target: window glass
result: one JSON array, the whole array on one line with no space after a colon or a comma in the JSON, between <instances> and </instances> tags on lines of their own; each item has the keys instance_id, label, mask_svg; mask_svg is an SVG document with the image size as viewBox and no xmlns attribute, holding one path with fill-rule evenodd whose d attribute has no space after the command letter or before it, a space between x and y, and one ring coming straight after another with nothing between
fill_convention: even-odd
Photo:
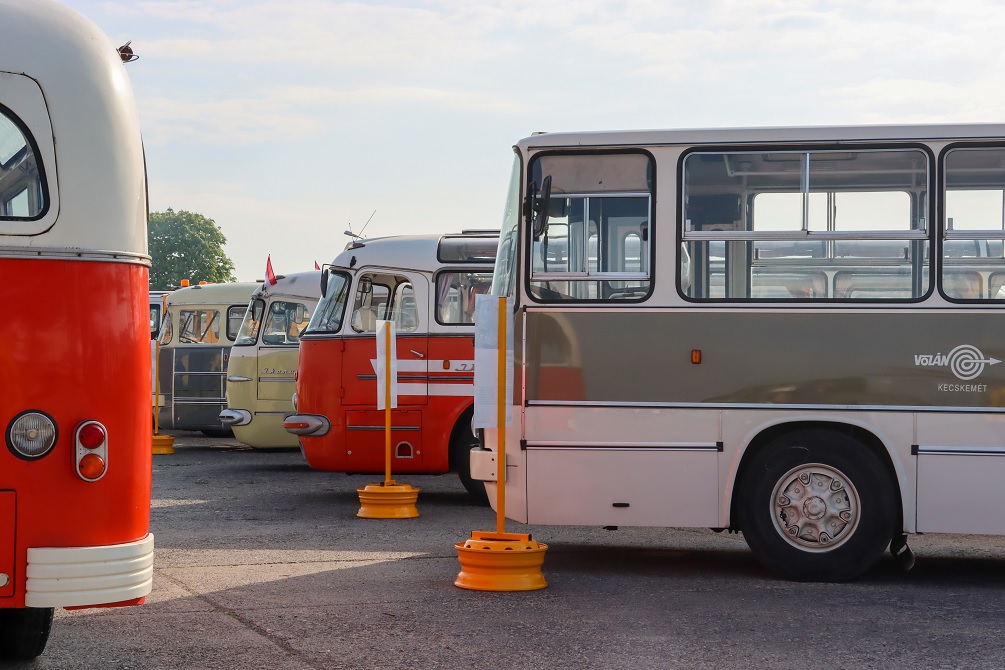
<instances>
[{"instance_id":1,"label":"window glass","mask_svg":"<svg viewBox=\"0 0 1005 670\"><path fill-rule=\"evenodd\" d=\"M414 332L419 326L419 314L414 289L411 283L403 283L397 286L392 304L390 320L395 323L395 331L400 332Z\"/></svg>"},{"instance_id":2,"label":"window glass","mask_svg":"<svg viewBox=\"0 0 1005 670\"><path fill-rule=\"evenodd\" d=\"M172 341L173 335L173 329L172 316L170 312L167 312L164 316L161 326L159 341L160 345L167 345Z\"/></svg>"},{"instance_id":3,"label":"window glass","mask_svg":"<svg viewBox=\"0 0 1005 670\"><path fill-rule=\"evenodd\" d=\"M256 344L260 328L265 307L264 301L260 299L253 299L250 303L249 309L247 309L235 340L235 346L246 346Z\"/></svg>"},{"instance_id":4,"label":"window glass","mask_svg":"<svg viewBox=\"0 0 1005 670\"><path fill-rule=\"evenodd\" d=\"M470 325L474 323L475 300L477 295L489 293L492 277L491 273L486 271L479 272L467 270L461 271L440 272L436 276L435 282L436 300L436 318L439 323L451 325Z\"/></svg>"},{"instance_id":5,"label":"window glass","mask_svg":"<svg viewBox=\"0 0 1005 670\"><path fill-rule=\"evenodd\" d=\"M156 338L158 332L161 324L161 305L151 304L149 307L149 314L151 339Z\"/></svg>"},{"instance_id":6,"label":"window glass","mask_svg":"<svg viewBox=\"0 0 1005 670\"><path fill-rule=\"evenodd\" d=\"M372 275L368 274L361 276L357 282L357 289L350 323L354 331L371 333L376 332L376 320L387 320L388 308L388 303L391 293L391 287L397 283L396 278L381 275ZM402 277L397 279L403 282L408 280Z\"/></svg>"},{"instance_id":7,"label":"window glass","mask_svg":"<svg viewBox=\"0 0 1005 670\"><path fill-rule=\"evenodd\" d=\"M227 315L227 329L226 331L227 339L231 341L235 340L241 327L245 314L248 308L248 305L235 305L228 308Z\"/></svg>"},{"instance_id":8,"label":"window glass","mask_svg":"<svg viewBox=\"0 0 1005 670\"><path fill-rule=\"evenodd\" d=\"M335 333L341 329L347 303L350 283L350 276L346 273L330 271L325 289L325 294L321 299L311 318L307 327L307 332L322 333Z\"/></svg>"},{"instance_id":9,"label":"window glass","mask_svg":"<svg viewBox=\"0 0 1005 670\"><path fill-rule=\"evenodd\" d=\"M517 262L520 249L518 235L521 207L521 191L520 187L521 163L519 153L514 158L501 227L491 290L491 295L502 296L513 296L515 292Z\"/></svg>"},{"instance_id":10,"label":"window glass","mask_svg":"<svg viewBox=\"0 0 1005 670\"><path fill-rule=\"evenodd\" d=\"M682 292L692 299L753 300L842 300L919 299L928 291L928 156L916 148L895 150L819 151L694 152L685 156L683 186L683 247L679 266Z\"/></svg>"},{"instance_id":11,"label":"window glass","mask_svg":"<svg viewBox=\"0 0 1005 670\"><path fill-rule=\"evenodd\" d=\"M40 218L46 207L46 197L37 158L30 142L19 125L4 107L0 106L0 220L30 220Z\"/></svg>"},{"instance_id":12,"label":"window glass","mask_svg":"<svg viewBox=\"0 0 1005 670\"><path fill-rule=\"evenodd\" d=\"M292 301L277 301L270 303L262 334L262 343L270 345L297 345L300 339L300 335L307 326L310 316L308 309L304 304Z\"/></svg>"},{"instance_id":13,"label":"window glass","mask_svg":"<svg viewBox=\"0 0 1005 670\"><path fill-rule=\"evenodd\" d=\"M651 215L651 161L647 155L634 154L543 155L531 163L532 180L528 188L531 196L531 265L530 292L541 301L642 299L648 294L651 281L649 269L649 230ZM550 178L551 194L546 203L543 199L545 178ZM546 210L547 223L542 215Z\"/></svg>"},{"instance_id":14,"label":"window glass","mask_svg":"<svg viewBox=\"0 0 1005 670\"><path fill-rule=\"evenodd\" d=\"M215 344L220 342L221 326L221 315L219 310L211 308L191 308L178 310L179 334L179 342L183 344Z\"/></svg>"},{"instance_id":15,"label":"window glass","mask_svg":"<svg viewBox=\"0 0 1005 670\"><path fill-rule=\"evenodd\" d=\"M494 262L497 253L498 239L495 235L489 236L446 236L440 239L437 255L440 262L451 263Z\"/></svg>"},{"instance_id":16,"label":"window glass","mask_svg":"<svg viewBox=\"0 0 1005 670\"><path fill-rule=\"evenodd\" d=\"M942 291L950 300L1005 300L1001 279L1005 270L1005 256L1003 252L1003 239L1005 235L1005 148L993 147L957 148L947 152L944 165L945 177L944 238L942 248Z\"/></svg>"}]
</instances>

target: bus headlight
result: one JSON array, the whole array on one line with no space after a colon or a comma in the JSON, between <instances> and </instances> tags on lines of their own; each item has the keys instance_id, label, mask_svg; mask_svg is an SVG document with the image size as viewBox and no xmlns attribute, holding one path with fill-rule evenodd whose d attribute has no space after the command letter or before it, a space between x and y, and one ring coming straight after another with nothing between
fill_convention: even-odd
<instances>
[{"instance_id":1,"label":"bus headlight","mask_svg":"<svg viewBox=\"0 0 1005 670\"><path fill-rule=\"evenodd\" d=\"M34 460L42 457L49 453L54 446L58 436L58 430L52 418L43 412L36 410L29 410L17 415L9 424L6 433L6 442L9 450L17 457L26 460Z\"/></svg>"}]
</instances>

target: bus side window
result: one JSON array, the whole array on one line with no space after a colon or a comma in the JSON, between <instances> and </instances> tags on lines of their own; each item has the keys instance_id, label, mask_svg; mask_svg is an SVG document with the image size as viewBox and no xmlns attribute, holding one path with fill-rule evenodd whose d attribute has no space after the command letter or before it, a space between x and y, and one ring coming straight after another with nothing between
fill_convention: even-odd
<instances>
[{"instance_id":1,"label":"bus side window","mask_svg":"<svg viewBox=\"0 0 1005 670\"><path fill-rule=\"evenodd\" d=\"M398 286L395 292L394 306L392 312L391 320L395 322L395 329L399 332L410 332L415 331L418 327L418 314L415 296L413 287L411 283L403 283Z\"/></svg>"},{"instance_id":2,"label":"bus side window","mask_svg":"<svg viewBox=\"0 0 1005 670\"><path fill-rule=\"evenodd\" d=\"M374 277L364 277L359 280L351 322L352 328L358 332L376 332L376 321L384 318L390 290L386 284L378 284Z\"/></svg>"}]
</instances>

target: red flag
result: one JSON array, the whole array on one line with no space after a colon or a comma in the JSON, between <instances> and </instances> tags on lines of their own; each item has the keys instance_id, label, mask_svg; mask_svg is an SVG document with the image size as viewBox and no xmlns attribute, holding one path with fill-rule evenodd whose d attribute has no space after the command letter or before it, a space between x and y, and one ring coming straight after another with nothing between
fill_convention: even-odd
<instances>
[{"instance_id":1,"label":"red flag","mask_svg":"<svg viewBox=\"0 0 1005 670\"><path fill-rule=\"evenodd\" d=\"M314 262L315 270L321 270L321 268L317 262L317 261Z\"/></svg>"},{"instance_id":2,"label":"red flag","mask_svg":"<svg viewBox=\"0 0 1005 670\"><path fill-rule=\"evenodd\" d=\"M266 272L266 279L270 285L274 285L278 282L272 266L271 261L271 255L269 255L267 259Z\"/></svg>"}]
</instances>

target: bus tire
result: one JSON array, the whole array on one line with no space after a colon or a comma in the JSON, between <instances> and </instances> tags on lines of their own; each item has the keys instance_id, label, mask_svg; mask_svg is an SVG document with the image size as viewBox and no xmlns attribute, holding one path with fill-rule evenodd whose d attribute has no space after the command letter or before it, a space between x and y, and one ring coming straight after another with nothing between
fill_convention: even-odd
<instances>
[{"instance_id":1,"label":"bus tire","mask_svg":"<svg viewBox=\"0 0 1005 670\"><path fill-rule=\"evenodd\" d=\"M450 448L449 458L451 467L457 474L462 484L478 505L486 506L489 504L486 490L483 482L473 479L470 475L470 455L471 449L478 446L478 441L472 432L471 423L471 412L465 412L454 430Z\"/></svg>"},{"instance_id":2,"label":"bus tire","mask_svg":"<svg viewBox=\"0 0 1005 670\"><path fill-rule=\"evenodd\" d=\"M50 632L54 613L54 608L12 608L0 610L0 657L15 660L32 660L44 651Z\"/></svg>"},{"instance_id":3,"label":"bus tire","mask_svg":"<svg viewBox=\"0 0 1005 670\"><path fill-rule=\"evenodd\" d=\"M791 580L835 582L854 579L873 566L885 550L894 534L898 518L896 486L878 456L851 436L837 432L816 429L798 431L779 437L752 458L739 485L738 520L746 542L761 563L777 575Z\"/></svg>"}]
</instances>

